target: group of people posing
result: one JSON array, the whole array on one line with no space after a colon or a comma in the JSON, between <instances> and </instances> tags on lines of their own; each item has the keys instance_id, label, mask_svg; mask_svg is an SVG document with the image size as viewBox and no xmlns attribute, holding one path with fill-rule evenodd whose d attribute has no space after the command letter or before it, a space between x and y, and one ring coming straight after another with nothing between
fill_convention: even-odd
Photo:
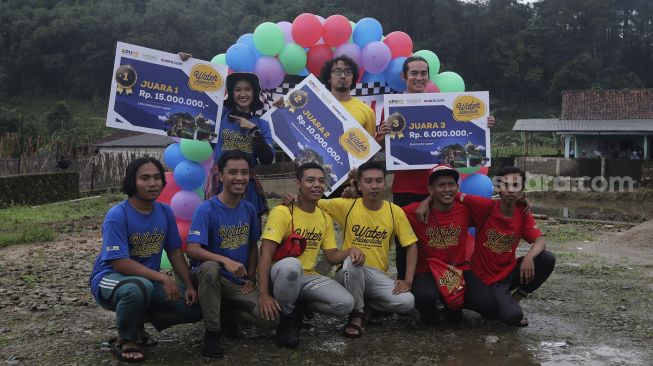
<instances>
[{"instance_id":1,"label":"group of people posing","mask_svg":"<svg viewBox=\"0 0 653 366\"><path fill-rule=\"evenodd\" d=\"M459 320L462 306L486 317L521 326L529 325L518 302L539 287L552 272L556 260L546 247L541 233L523 200L525 174L516 167L504 167L499 173L499 199L495 200L458 193L458 172L443 164L431 169L394 174L393 204L385 200L386 172L384 163L371 161L363 164L350 174L352 180L339 198L323 199L327 179L323 167L313 162L296 167L296 191L269 212L263 190L252 170L257 163L269 164L274 159L269 124L254 114L261 106L258 81L254 74L234 73L227 78L227 97L215 151L215 163L206 189L207 199L195 211L188 234L185 258L174 216L169 206L156 201L166 183L163 165L154 158L138 158L127 167L122 189L129 197L109 210L104 221L102 250L95 261L90 281L92 295L101 307L116 312L117 337L110 348L116 359L130 363L146 360L142 347L157 343L145 332L144 323L149 322L159 331L176 324L204 321L205 331L202 356L217 358L224 356L221 337L237 337L239 323L275 330L276 343L288 347L297 347L304 315L315 313L348 318L343 330L344 337L355 338L363 335L365 321L374 314L409 313L416 307L423 323L437 324L441 315ZM376 132L373 111L349 93L359 71L354 61L344 56L327 62L321 76L326 86L360 124L381 142L391 128L383 121ZM420 57L407 58L401 75L407 84L407 92L424 92L428 78L428 64ZM337 266L334 278L319 274L315 269L320 250L328 263ZM176 278L159 271L163 248L170 259ZM392 243L396 245L397 280L387 274ZM467 227L476 227L475 248L470 258L466 250ZM516 259L515 252L521 238L532 244L527 254ZM303 252L285 256L281 249L300 242ZM454 303L444 289L453 284L461 301ZM337 243L333 220L342 228L342 243ZM442 264L449 274L438 278L437 263ZM261 218L267 213L264 227Z\"/></svg>"}]
</instances>

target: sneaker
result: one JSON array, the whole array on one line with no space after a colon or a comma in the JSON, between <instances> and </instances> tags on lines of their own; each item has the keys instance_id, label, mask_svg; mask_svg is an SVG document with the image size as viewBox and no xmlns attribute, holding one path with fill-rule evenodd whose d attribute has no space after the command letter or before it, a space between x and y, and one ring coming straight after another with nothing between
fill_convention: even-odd
<instances>
[{"instance_id":1,"label":"sneaker","mask_svg":"<svg viewBox=\"0 0 653 366\"><path fill-rule=\"evenodd\" d=\"M297 327L297 321L294 316L290 315L286 315L282 313L280 316L280 321L276 331L276 342L281 346L292 348L297 347L299 343L299 330Z\"/></svg>"},{"instance_id":2,"label":"sneaker","mask_svg":"<svg viewBox=\"0 0 653 366\"><path fill-rule=\"evenodd\" d=\"M215 332L206 330L205 333L204 344L202 350L202 356L212 358L222 358L224 355L224 350L221 344L221 331Z\"/></svg>"}]
</instances>

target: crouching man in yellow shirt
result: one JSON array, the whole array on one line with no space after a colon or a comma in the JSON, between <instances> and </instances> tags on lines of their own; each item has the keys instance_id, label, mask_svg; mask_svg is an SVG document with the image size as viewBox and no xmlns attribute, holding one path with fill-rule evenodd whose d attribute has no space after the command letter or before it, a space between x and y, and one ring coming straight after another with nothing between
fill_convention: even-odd
<instances>
[{"instance_id":1,"label":"crouching man in yellow shirt","mask_svg":"<svg viewBox=\"0 0 653 366\"><path fill-rule=\"evenodd\" d=\"M353 310L354 300L350 292L331 278L317 274L314 270L318 253L321 248L327 261L332 264L339 264L346 260L364 261L364 256L358 248L337 249L332 218L316 205L325 191L325 176L324 169L316 163L305 163L298 168L296 178L299 194L295 202L287 206L279 205L270 212L263 234L259 264L259 306L263 315L267 319L281 318L276 334L277 344L288 347L295 347L299 344L300 316L295 304L300 301L303 309L319 313L337 316L345 316ZM298 257L287 257L273 263L273 255L277 249L292 233L299 234L307 240L306 250Z\"/></svg>"}]
</instances>

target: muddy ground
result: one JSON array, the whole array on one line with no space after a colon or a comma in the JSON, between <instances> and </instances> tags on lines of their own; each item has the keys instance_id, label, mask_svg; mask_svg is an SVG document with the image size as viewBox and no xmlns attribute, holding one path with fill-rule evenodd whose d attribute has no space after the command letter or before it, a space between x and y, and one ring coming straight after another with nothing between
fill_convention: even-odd
<instances>
[{"instance_id":1,"label":"muddy ground","mask_svg":"<svg viewBox=\"0 0 653 366\"><path fill-rule=\"evenodd\" d=\"M242 365L440 365L619 365L651 365L653 358L653 317L651 313L653 301L653 253L652 249L653 220L633 228L606 225L571 223L564 225L548 219L539 223L547 232L549 248L557 255L557 266L551 278L539 291L522 303L531 325L525 328L510 327L466 311L464 320L431 327L420 324L416 315L387 317L376 324L368 324L363 339L347 340L340 333L344 319L316 316L312 329L302 331L300 348L292 350L275 347L271 333L248 328L244 329L239 339L224 341L228 354L223 360L203 359L199 354L203 332L202 323L175 327L158 334L148 327L160 341L159 345L146 350L147 364L168 365L191 364ZM111 355L106 342L115 334L114 315L95 304L87 288L88 275L100 244L99 222L78 222L72 232L58 241L10 247L0 250L0 365L120 365Z\"/></svg>"}]
</instances>

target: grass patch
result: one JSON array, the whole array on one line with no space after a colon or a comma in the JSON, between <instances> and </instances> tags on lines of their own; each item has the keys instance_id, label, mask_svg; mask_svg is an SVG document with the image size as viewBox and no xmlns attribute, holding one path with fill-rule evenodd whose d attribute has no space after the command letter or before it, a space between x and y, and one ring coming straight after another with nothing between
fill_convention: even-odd
<instances>
[{"instance_id":1,"label":"grass patch","mask_svg":"<svg viewBox=\"0 0 653 366\"><path fill-rule=\"evenodd\" d=\"M546 225L541 227L546 240L554 242L584 241L591 241L595 240L595 236L588 234L595 229L592 225L585 225L578 223L569 223L552 226Z\"/></svg>"},{"instance_id":2,"label":"grass patch","mask_svg":"<svg viewBox=\"0 0 653 366\"><path fill-rule=\"evenodd\" d=\"M90 198L77 201L49 204L41 206L17 206L0 210L0 247L5 247L10 245L34 242L55 240L59 233L74 231L80 221L91 219L99 223L110 207L125 198L125 196L116 194L108 194L98 197Z\"/></svg>"}]
</instances>

